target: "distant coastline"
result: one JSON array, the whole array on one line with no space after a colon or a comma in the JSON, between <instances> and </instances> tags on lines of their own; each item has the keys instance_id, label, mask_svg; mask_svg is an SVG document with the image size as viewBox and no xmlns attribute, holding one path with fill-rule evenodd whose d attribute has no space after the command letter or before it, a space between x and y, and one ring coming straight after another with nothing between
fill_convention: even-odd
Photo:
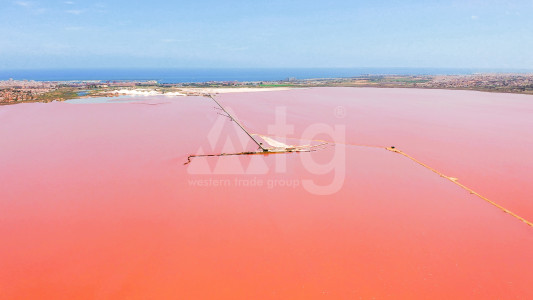
<instances>
[{"instance_id":1,"label":"distant coastline","mask_svg":"<svg viewBox=\"0 0 533 300\"><path fill-rule=\"evenodd\" d=\"M179 96L200 96L208 94L262 91L295 88L328 87L341 87L406 88L444 89L455 90L468 90L488 92L526 94L533 95L533 73L529 74L485 74L463 75L369 75L341 78L330 78L298 79L293 77L282 80L268 81L215 81L179 83L163 83L155 80L143 81L126 81L122 80L114 81L95 80L81 81L46 81L24 80L0 80L0 105L13 104L27 102L40 102L63 101L72 99L98 97L113 97L123 95L156 95Z\"/></svg>"},{"instance_id":2,"label":"distant coastline","mask_svg":"<svg viewBox=\"0 0 533 300\"><path fill-rule=\"evenodd\" d=\"M255 81L278 81L291 78L300 80L320 78L325 79L358 77L365 76L394 75L410 76L433 75L469 75L483 73L498 73L533 74L533 70L521 69L494 69L472 68L216 68L212 69L204 68L184 68L180 69L160 68L142 68L122 69L47 69L25 70L0 70L0 80L8 80L61 81L148 81L152 80L162 83L192 83L234 81L244 82Z\"/></svg>"}]
</instances>

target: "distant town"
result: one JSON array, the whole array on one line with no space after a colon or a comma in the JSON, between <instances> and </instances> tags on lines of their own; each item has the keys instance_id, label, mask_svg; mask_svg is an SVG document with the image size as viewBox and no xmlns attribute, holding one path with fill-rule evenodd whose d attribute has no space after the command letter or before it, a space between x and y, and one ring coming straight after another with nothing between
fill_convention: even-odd
<instances>
[{"instance_id":1,"label":"distant town","mask_svg":"<svg viewBox=\"0 0 533 300\"><path fill-rule=\"evenodd\" d=\"M471 90L489 92L533 94L533 74L476 74L474 75L443 75L435 76L431 75L415 76L393 75L371 75L346 78L308 79L301 79L289 78L277 81L263 81L245 82L235 81L192 83L160 83L156 81L57 81L8 80L0 81L0 104L12 104L26 102L47 102L90 97L117 96L127 91L141 91L162 94L189 95L201 95L204 88L244 88L307 87L364 87L450 89Z\"/></svg>"}]
</instances>

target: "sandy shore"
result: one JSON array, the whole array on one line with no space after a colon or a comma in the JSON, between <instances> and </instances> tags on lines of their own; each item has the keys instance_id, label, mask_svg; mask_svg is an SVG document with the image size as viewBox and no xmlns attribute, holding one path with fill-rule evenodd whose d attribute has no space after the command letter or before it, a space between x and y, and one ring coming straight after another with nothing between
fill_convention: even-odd
<instances>
[{"instance_id":1,"label":"sandy shore","mask_svg":"<svg viewBox=\"0 0 533 300\"><path fill-rule=\"evenodd\" d=\"M112 91L112 93L121 95L125 95L146 96L162 95L169 96L185 96L187 95L179 92L175 92L163 93L159 91L146 89L135 89L131 90L127 89L123 89L121 90L116 90Z\"/></svg>"},{"instance_id":2,"label":"sandy shore","mask_svg":"<svg viewBox=\"0 0 533 300\"><path fill-rule=\"evenodd\" d=\"M274 88L181 88L174 92L162 92L157 90L149 89L127 89L115 90L110 93L121 95L144 96L154 96L158 95L171 96L192 96L208 94L216 94L239 93L261 92L276 91L281 91L293 89L294 88L280 87Z\"/></svg>"}]
</instances>

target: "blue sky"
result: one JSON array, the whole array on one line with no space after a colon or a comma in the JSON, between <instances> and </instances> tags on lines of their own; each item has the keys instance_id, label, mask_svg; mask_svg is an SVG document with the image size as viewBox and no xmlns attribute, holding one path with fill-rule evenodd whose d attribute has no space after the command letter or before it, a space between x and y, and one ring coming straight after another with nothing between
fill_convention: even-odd
<instances>
[{"instance_id":1,"label":"blue sky","mask_svg":"<svg viewBox=\"0 0 533 300\"><path fill-rule=\"evenodd\" d=\"M121 1L0 0L0 69L56 68L149 67L419 67L480 68L533 68L533 0L509 1L490 0L436 1L402 0L362 1L355 0L303 1L298 0L244 1L215 1L207 0L185 1Z\"/></svg>"}]
</instances>

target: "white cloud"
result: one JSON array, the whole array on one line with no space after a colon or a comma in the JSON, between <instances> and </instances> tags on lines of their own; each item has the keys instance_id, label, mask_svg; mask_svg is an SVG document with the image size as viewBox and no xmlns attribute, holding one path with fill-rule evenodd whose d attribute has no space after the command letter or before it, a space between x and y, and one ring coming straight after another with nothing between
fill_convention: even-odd
<instances>
[{"instance_id":1,"label":"white cloud","mask_svg":"<svg viewBox=\"0 0 533 300\"><path fill-rule=\"evenodd\" d=\"M65 1L64 4L71 5L75 4L75 2L71 1Z\"/></svg>"},{"instance_id":2,"label":"white cloud","mask_svg":"<svg viewBox=\"0 0 533 300\"><path fill-rule=\"evenodd\" d=\"M32 4L31 2L23 1L15 1L14 4L25 7L29 7L33 5Z\"/></svg>"},{"instance_id":3,"label":"white cloud","mask_svg":"<svg viewBox=\"0 0 533 300\"><path fill-rule=\"evenodd\" d=\"M473 15L471 17L472 20L478 20L479 18L479 16Z\"/></svg>"},{"instance_id":4,"label":"white cloud","mask_svg":"<svg viewBox=\"0 0 533 300\"><path fill-rule=\"evenodd\" d=\"M13 4L23 7L29 12L33 14L38 15L43 14L47 12L47 9L42 7L39 7L39 4L35 2L27 1L14 1Z\"/></svg>"}]
</instances>

